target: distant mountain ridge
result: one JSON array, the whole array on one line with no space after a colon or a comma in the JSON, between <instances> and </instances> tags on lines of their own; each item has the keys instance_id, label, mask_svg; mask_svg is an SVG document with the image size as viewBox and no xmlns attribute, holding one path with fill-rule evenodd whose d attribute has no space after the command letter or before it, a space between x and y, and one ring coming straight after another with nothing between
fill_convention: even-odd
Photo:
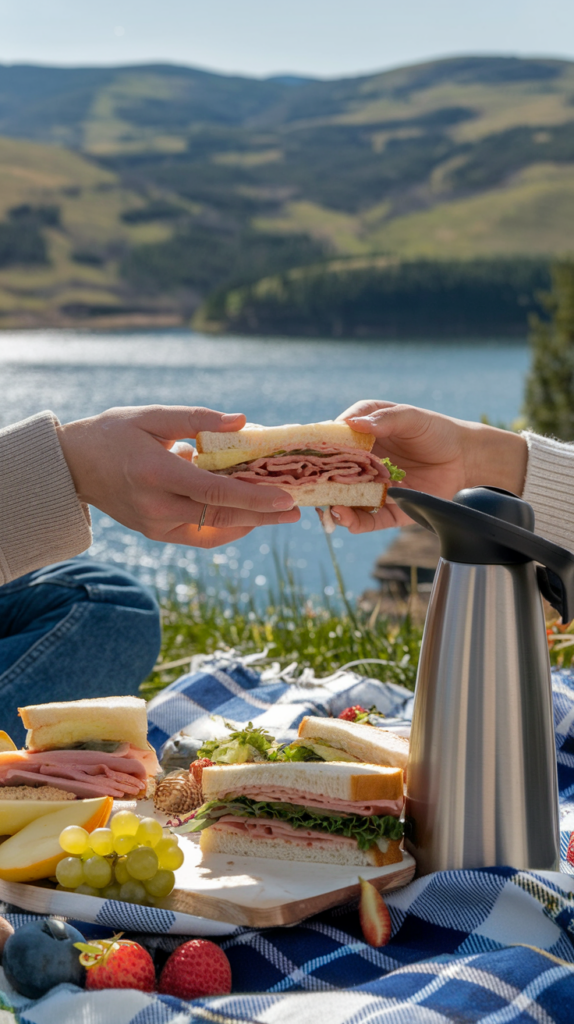
<instances>
[{"instance_id":1,"label":"distant mountain ridge","mask_svg":"<svg viewBox=\"0 0 574 1024\"><path fill-rule=\"evenodd\" d=\"M464 56L348 78L321 80L284 74L258 79L166 64L103 68L55 68L31 65L0 66L0 160L0 236L5 242L0 259L0 324L24 317L63 322L80 317L149 316L185 319L213 291L243 287L274 274L341 256L376 259L381 253L405 259L548 258L574 249L574 63L562 60ZM45 243L45 264L10 262L10 246L15 230L11 209L21 204L39 208L47 203L60 209L58 225L27 224ZM61 169L48 175L47 165Z\"/></svg>"}]
</instances>

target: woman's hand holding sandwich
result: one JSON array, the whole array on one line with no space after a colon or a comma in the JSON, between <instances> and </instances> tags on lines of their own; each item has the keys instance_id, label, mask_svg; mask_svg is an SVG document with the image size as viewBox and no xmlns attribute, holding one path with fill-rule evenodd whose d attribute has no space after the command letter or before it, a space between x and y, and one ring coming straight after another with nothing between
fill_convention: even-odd
<instances>
[{"instance_id":1,"label":"woman's hand holding sandwich","mask_svg":"<svg viewBox=\"0 0 574 1024\"><path fill-rule=\"evenodd\" d=\"M202 408L149 406L111 409L99 415L58 427L60 442L80 501L93 505L124 525L156 540L207 548L231 542L247 534L256 526L296 522L301 516L290 495L276 487L260 487L203 470L191 464L193 448L178 439L194 438L199 431L237 431L245 425L243 414L227 414ZM200 530L199 525L206 504L206 514Z\"/></svg>"},{"instance_id":2,"label":"woman's hand holding sandwich","mask_svg":"<svg viewBox=\"0 0 574 1024\"><path fill-rule=\"evenodd\" d=\"M407 473L400 485L450 499L462 488L483 485L498 486L521 495L524 485L528 454L525 439L517 434L479 423L455 419L435 412L385 401L366 400L356 403L341 414L337 419L344 420L356 431L374 434L377 438L372 452L380 457L387 456ZM355 534L402 525L411 521L394 503L389 502L375 513L339 506L332 510L335 520Z\"/></svg>"}]
</instances>

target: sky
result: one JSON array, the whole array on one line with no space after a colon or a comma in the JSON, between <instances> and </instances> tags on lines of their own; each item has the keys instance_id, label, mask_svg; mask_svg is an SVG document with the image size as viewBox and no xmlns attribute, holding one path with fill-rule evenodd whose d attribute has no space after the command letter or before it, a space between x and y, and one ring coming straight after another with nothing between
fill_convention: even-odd
<instances>
[{"instance_id":1,"label":"sky","mask_svg":"<svg viewBox=\"0 0 574 1024\"><path fill-rule=\"evenodd\" d=\"M26 62L67 65L108 65L163 61L258 76L287 72L320 77L334 77L405 65L437 57L474 53L510 54L574 58L574 0L355 0L138 0L0 0L0 63Z\"/></svg>"}]
</instances>

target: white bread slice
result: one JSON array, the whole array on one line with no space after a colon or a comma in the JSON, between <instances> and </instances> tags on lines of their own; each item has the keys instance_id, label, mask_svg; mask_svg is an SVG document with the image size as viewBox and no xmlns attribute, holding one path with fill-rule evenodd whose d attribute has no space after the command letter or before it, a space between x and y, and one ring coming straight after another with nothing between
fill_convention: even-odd
<instances>
[{"instance_id":1,"label":"white bread slice","mask_svg":"<svg viewBox=\"0 0 574 1024\"><path fill-rule=\"evenodd\" d=\"M28 730L26 742L27 749L37 751L59 748L64 749L89 740L127 742L140 749L147 750L147 720L145 700L132 696L113 696L103 698L85 699L28 706L18 709L23 723Z\"/></svg>"},{"instance_id":2,"label":"white bread slice","mask_svg":"<svg viewBox=\"0 0 574 1024\"><path fill-rule=\"evenodd\" d=\"M351 754L370 764L386 765L406 769L409 753L409 740L392 732L361 723L353 723L340 719L315 716L305 716L298 727L298 737L302 739L326 741L331 745Z\"/></svg>"},{"instance_id":3,"label":"white bread slice","mask_svg":"<svg viewBox=\"0 0 574 1024\"><path fill-rule=\"evenodd\" d=\"M229 432L202 431L197 434L196 443L197 454L193 462L200 468L212 471L251 461L257 458L271 455L280 450L309 449L322 442L334 447L343 446L370 451L375 441L374 434L355 432L343 421L325 421L312 424L293 424L271 427L254 424L248 424L239 431Z\"/></svg>"},{"instance_id":4,"label":"white bread slice","mask_svg":"<svg viewBox=\"0 0 574 1024\"><path fill-rule=\"evenodd\" d=\"M366 851L361 850L356 843L336 843L336 837L332 837L328 844L315 844L311 842L307 845L281 838L270 839L253 837L242 833L216 829L209 827L201 832L200 847L203 854L223 854L234 856L264 857L274 859L357 866L380 866L402 862L401 840L389 840L386 852L381 851L377 845Z\"/></svg>"},{"instance_id":5,"label":"white bread slice","mask_svg":"<svg viewBox=\"0 0 574 1024\"><path fill-rule=\"evenodd\" d=\"M253 763L208 767L203 769L202 784L204 800L208 801L234 792L239 788L273 786L287 787L296 791L346 801L394 800L403 796L403 776L402 769L378 765L335 762L278 762L272 763Z\"/></svg>"},{"instance_id":6,"label":"white bread slice","mask_svg":"<svg viewBox=\"0 0 574 1024\"><path fill-rule=\"evenodd\" d=\"M274 485L287 492L291 495L297 506L302 507L339 506L374 509L378 509L384 506L388 485L385 481L364 483L348 484L335 483L331 482L292 487L283 483ZM265 485L263 480L258 482L258 486ZM268 484L275 483L269 479Z\"/></svg>"}]
</instances>

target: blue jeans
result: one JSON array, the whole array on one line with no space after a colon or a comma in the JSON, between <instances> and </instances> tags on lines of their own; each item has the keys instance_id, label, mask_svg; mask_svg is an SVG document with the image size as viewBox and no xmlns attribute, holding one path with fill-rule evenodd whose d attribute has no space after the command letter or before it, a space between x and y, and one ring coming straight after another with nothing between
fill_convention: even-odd
<instances>
[{"instance_id":1,"label":"blue jeans","mask_svg":"<svg viewBox=\"0 0 574 1024\"><path fill-rule=\"evenodd\" d=\"M58 563L28 574L0 587L0 727L10 734L18 746L24 745L25 732L17 711L18 706L93 697L134 694L155 663L161 642L159 609L153 593L122 570L84 558Z\"/></svg>"}]
</instances>

